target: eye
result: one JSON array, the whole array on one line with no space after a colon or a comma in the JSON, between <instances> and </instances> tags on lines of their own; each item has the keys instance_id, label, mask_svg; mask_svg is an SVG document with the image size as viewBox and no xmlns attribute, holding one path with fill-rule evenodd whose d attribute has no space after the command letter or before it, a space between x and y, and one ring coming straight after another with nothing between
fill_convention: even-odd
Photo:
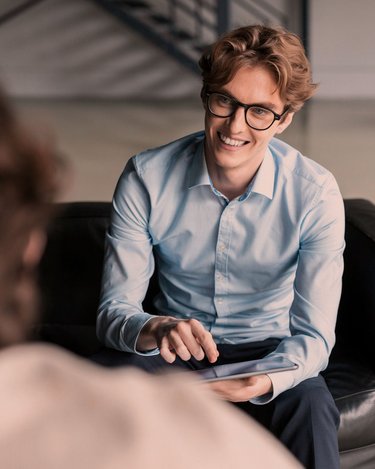
<instances>
[{"instance_id":1,"label":"eye","mask_svg":"<svg viewBox=\"0 0 375 469\"><path fill-rule=\"evenodd\" d=\"M256 106L249 108L250 112L256 117L264 117L270 114L270 111L264 108Z\"/></svg>"},{"instance_id":2,"label":"eye","mask_svg":"<svg viewBox=\"0 0 375 469\"><path fill-rule=\"evenodd\" d=\"M229 106L232 104L232 99L229 97L225 95L217 94L216 96L217 100L220 105Z\"/></svg>"}]
</instances>

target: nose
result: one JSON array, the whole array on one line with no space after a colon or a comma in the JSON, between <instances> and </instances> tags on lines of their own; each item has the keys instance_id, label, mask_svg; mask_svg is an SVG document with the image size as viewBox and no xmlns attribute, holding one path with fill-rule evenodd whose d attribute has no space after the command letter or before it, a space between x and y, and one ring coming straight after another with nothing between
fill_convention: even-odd
<instances>
[{"instance_id":1,"label":"nose","mask_svg":"<svg viewBox=\"0 0 375 469\"><path fill-rule=\"evenodd\" d=\"M228 116L227 123L228 127L233 134L238 134L244 132L247 128L248 127L245 119L245 111L243 107L238 106L234 113L229 117Z\"/></svg>"}]
</instances>

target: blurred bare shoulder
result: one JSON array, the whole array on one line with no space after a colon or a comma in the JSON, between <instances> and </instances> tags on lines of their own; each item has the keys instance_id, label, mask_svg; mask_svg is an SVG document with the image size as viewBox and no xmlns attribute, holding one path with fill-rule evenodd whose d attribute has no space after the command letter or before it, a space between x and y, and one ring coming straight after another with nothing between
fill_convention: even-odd
<instances>
[{"instance_id":1,"label":"blurred bare shoulder","mask_svg":"<svg viewBox=\"0 0 375 469\"><path fill-rule=\"evenodd\" d=\"M53 346L45 345L23 345L10 347L0 352L0 372L3 380L0 389L0 457L4 467L38 469L80 468L85 467L114 469L126 467L141 469L146 467L187 469L193 467L216 468L242 468L251 461L253 467L274 468L294 468L301 467L273 437L256 423L228 404L217 399L196 381L184 376L171 374L152 376L135 369L104 369Z\"/></svg>"}]
</instances>

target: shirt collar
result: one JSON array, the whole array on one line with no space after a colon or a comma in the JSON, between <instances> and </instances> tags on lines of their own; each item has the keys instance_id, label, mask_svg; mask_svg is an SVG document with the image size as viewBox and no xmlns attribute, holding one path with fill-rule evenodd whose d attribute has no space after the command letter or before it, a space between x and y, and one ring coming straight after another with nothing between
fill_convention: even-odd
<instances>
[{"instance_id":1,"label":"shirt collar","mask_svg":"<svg viewBox=\"0 0 375 469\"><path fill-rule=\"evenodd\" d=\"M266 152L265 156L256 174L251 188L251 192L255 192L264 196L272 200L274 191L274 187L276 167L272 154L269 147Z\"/></svg>"},{"instance_id":2,"label":"shirt collar","mask_svg":"<svg viewBox=\"0 0 375 469\"><path fill-rule=\"evenodd\" d=\"M250 184L246 192L241 198L246 199L251 192L255 192L264 196L272 200L274 191L275 169L276 171L275 163L269 148L268 147L264 158L253 180ZM211 185L210 179L204 155L204 139L198 143L195 155L189 170L188 185L188 189L201 185Z\"/></svg>"},{"instance_id":3,"label":"shirt collar","mask_svg":"<svg viewBox=\"0 0 375 469\"><path fill-rule=\"evenodd\" d=\"M195 154L190 167L188 177L188 189L201 185L210 185L210 180L206 163L204 155L204 138L198 143Z\"/></svg>"}]
</instances>

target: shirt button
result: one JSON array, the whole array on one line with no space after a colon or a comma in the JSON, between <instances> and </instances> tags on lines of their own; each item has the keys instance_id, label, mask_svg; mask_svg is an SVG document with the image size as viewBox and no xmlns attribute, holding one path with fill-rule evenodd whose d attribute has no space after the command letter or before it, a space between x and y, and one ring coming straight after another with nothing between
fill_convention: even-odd
<instances>
[{"instance_id":1,"label":"shirt button","mask_svg":"<svg viewBox=\"0 0 375 469\"><path fill-rule=\"evenodd\" d=\"M223 301L220 297L218 300L218 304L222 304Z\"/></svg>"},{"instance_id":2,"label":"shirt button","mask_svg":"<svg viewBox=\"0 0 375 469\"><path fill-rule=\"evenodd\" d=\"M225 244L220 244L219 247L219 249L222 253L225 249Z\"/></svg>"}]
</instances>

